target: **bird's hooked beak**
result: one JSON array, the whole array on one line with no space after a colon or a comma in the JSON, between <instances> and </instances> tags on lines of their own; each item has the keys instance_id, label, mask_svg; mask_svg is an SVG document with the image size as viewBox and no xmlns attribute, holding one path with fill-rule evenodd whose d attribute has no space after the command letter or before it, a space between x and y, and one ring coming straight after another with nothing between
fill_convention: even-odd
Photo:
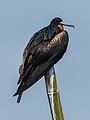
<instances>
[{"instance_id":1,"label":"bird's hooked beak","mask_svg":"<svg viewBox=\"0 0 90 120\"><path fill-rule=\"evenodd\" d=\"M61 25L70 27L75 28L75 26L70 24L66 24L62 22L60 22Z\"/></svg>"},{"instance_id":2,"label":"bird's hooked beak","mask_svg":"<svg viewBox=\"0 0 90 120\"><path fill-rule=\"evenodd\" d=\"M64 30L64 26L66 26L70 27L75 28L74 25L66 24L65 24L62 22L60 22L58 26L62 31Z\"/></svg>"}]
</instances>

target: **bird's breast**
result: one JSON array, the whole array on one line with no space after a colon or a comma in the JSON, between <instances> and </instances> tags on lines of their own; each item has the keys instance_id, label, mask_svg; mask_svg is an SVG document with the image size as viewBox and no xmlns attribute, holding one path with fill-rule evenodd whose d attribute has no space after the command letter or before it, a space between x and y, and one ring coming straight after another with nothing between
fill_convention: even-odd
<instances>
[{"instance_id":1,"label":"bird's breast","mask_svg":"<svg viewBox=\"0 0 90 120\"><path fill-rule=\"evenodd\" d=\"M57 51L59 52L60 51L62 50L62 51L67 47L68 41L68 35L66 31L64 31L54 36L51 41L45 41L39 46L38 47L39 52L48 53L54 52L53 53ZM58 50L59 50L59 51L58 51Z\"/></svg>"}]
</instances>

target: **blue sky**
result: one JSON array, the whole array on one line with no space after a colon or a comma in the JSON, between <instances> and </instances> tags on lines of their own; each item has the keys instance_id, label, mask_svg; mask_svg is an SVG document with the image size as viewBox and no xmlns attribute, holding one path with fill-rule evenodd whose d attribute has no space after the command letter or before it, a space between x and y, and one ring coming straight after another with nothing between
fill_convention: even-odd
<instances>
[{"instance_id":1,"label":"blue sky","mask_svg":"<svg viewBox=\"0 0 90 120\"><path fill-rule=\"evenodd\" d=\"M50 21L56 16L63 18L64 22L74 24L76 28L74 29L65 27L69 34L69 43L67 52L64 56L62 60L58 62L55 66L56 73L58 85L60 92L61 100L63 108L65 120L90 120L90 53L89 55L90 47L90 30L89 32L90 26L90 0L74 0L76 1L69 0L65 1L65 0L59 1L61 0L44 0L46 1L40 0L14 0L16 1L11 0L5 1L7 0L0 0L0 110L1 116L0 114L0 119L5 120L26 120L24 119L31 120L29 119L36 120L34 119L43 120L51 120L51 116L50 112L47 98L46 94L44 78L39 81L32 87L26 91L23 95L21 103L19 104L16 103L16 98L11 97L15 92L17 88L18 74L18 70L19 66L22 61L22 54L25 47L33 33L34 33L43 27L49 24Z\"/></svg>"}]
</instances>

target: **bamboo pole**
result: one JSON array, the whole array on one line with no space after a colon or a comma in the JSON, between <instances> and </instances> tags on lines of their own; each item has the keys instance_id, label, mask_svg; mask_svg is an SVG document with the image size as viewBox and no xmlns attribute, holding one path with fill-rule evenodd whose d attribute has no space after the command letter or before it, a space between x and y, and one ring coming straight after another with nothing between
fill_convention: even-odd
<instances>
[{"instance_id":1,"label":"bamboo pole","mask_svg":"<svg viewBox=\"0 0 90 120\"><path fill-rule=\"evenodd\" d=\"M45 79L46 87L47 95L50 107L52 118L52 120L64 120L64 115L63 114L62 107L60 99L59 92L57 85L56 77L54 67L53 67L48 71L50 72L47 72L46 76L45 74Z\"/></svg>"}]
</instances>

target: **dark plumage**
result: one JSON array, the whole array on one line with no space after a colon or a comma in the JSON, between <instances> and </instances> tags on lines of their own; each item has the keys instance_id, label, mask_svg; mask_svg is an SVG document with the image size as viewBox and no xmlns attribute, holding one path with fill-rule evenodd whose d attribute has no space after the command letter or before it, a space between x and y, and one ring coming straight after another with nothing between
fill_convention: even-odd
<instances>
[{"instance_id":1,"label":"dark plumage","mask_svg":"<svg viewBox=\"0 0 90 120\"><path fill-rule=\"evenodd\" d=\"M47 27L45 27L34 34L27 45L24 51L23 56L23 63L20 65L19 72L20 75L19 80L18 82L19 86L16 93L15 92L14 96L19 95L17 101L19 104L21 97L22 93L27 89L33 85L35 83L44 75L49 71L49 69L61 59L63 55L66 51L68 43L68 34L64 29L61 18L55 17Z\"/></svg>"}]
</instances>

